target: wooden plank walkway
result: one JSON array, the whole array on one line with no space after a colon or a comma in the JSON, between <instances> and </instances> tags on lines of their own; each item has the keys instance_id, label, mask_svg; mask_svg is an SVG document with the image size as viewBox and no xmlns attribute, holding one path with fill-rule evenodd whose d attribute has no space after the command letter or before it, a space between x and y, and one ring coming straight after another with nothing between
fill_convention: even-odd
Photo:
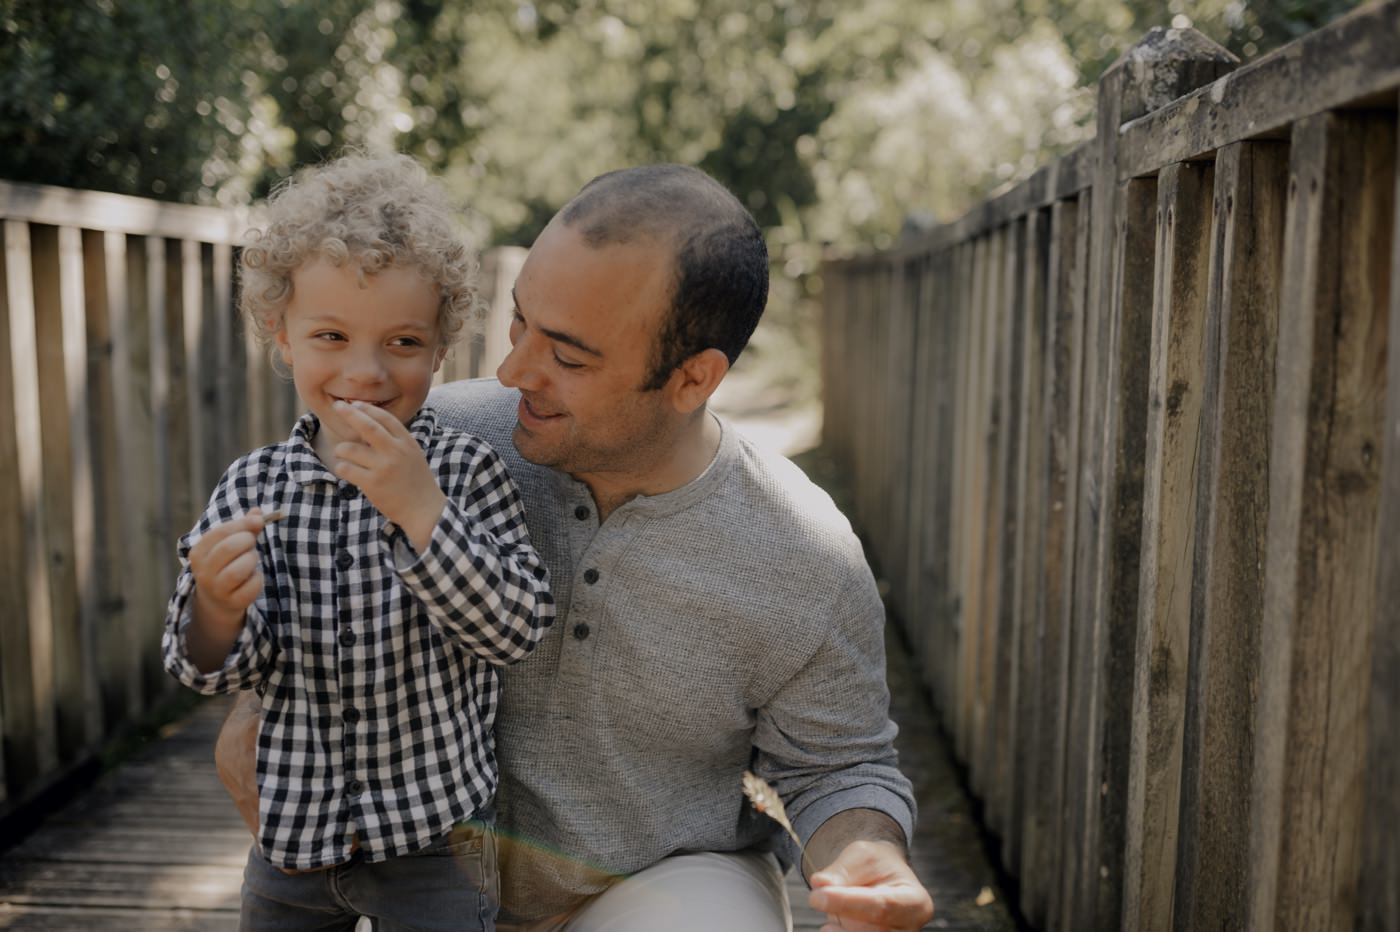
<instances>
[{"instance_id":1,"label":"wooden plank walkway","mask_svg":"<svg viewBox=\"0 0 1400 932\"><path fill-rule=\"evenodd\" d=\"M90 791L48 819L34 834L0 858L0 930L198 930L212 932L236 929L241 872L248 845L247 833L219 784L212 764L212 746L228 700L207 701L120 767L101 778ZM894 635L890 640L890 675L893 715L901 728L899 747L902 765L914 781L920 805L915 867L935 897L937 914L929 929L1000 931L1015 929L983 853L977 829L908 658ZM805 887L793 876L789 879L796 932L819 929L823 918L805 907ZM988 906L975 905L979 895L995 897Z\"/></svg>"}]
</instances>

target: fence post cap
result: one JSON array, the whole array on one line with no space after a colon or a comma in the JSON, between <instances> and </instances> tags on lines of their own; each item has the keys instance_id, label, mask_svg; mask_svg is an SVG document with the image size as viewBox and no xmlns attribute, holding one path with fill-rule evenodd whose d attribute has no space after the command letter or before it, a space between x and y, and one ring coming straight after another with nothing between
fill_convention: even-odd
<instances>
[{"instance_id":1,"label":"fence post cap","mask_svg":"<svg viewBox=\"0 0 1400 932\"><path fill-rule=\"evenodd\" d=\"M1234 70L1241 62L1236 56L1195 29L1154 27L1115 61L1105 73L1100 86L1104 88L1121 84L1122 92L1121 121L1127 122L1152 112Z\"/></svg>"}]
</instances>

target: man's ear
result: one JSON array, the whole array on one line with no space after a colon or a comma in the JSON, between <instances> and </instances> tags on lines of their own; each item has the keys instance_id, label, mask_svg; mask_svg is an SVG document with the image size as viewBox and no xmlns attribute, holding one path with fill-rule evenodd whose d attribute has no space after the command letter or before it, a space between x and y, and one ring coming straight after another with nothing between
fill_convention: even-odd
<instances>
[{"instance_id":1,"label":"man's ear","mask_svg":"<svg viewBox=\"0 0 1400 932\"><path fill-rule=\"evenodd\" d=\"M715 348L709 348L691 356L672 372L667 384L666 389L672 404L679 413L688 415L702 407L728 372L729 364L726 354Z\"/></svg>"}]
</instances>

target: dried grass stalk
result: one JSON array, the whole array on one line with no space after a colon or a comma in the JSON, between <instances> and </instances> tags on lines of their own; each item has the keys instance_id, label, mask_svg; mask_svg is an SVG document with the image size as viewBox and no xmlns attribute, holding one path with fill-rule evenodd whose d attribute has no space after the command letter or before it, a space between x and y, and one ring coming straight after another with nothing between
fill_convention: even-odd
<instances>
[{"instance_id":1,"label":"dried grass stalk","mask_svg":"<svg viewBox=\"0 0 1400 932\"><path fill-rule=\"evenodd\" d=\"M262 516L264 525L272 524L285 518L286 514L280 510L275 510L266 513Z\"/></svg>"},{"instance_id":2,"label":"dried grass stalk","mask_svg":"<svg viewBox=\"0 0 1400 932\"><path fill-rule=\"evenodd\" d=\"M802 858L806 859L805 848L786 815L784 807L780 797L766 781L749 771L745 771L742 778L743 792L755 810L776 821L788 834L796 845Z\"/></svg>"}]
</instances>

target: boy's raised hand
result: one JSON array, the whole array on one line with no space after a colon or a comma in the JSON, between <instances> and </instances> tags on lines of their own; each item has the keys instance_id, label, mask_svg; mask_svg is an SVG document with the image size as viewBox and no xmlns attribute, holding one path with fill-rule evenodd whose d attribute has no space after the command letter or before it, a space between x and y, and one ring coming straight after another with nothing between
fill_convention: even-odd
<instances>
[{"instance_id":1,"label":"boy's raised hand","mask_svg":"<svg viewBox=\"0 0 1400 932\"><path fill-rule=\"evenodd\" d=\"M360 402L347 403L335 401L336 410L345 423L357 431L362 442L341 442L334 449L334 474L357 486L380 512L403 530L418 553L426 549L446 503L446 498L428 464L422 449L404 424L382 408Z\"/></svg>"},{"instance_id":2,"label":"boy's raised hand","mask_svg":"<svg viewBox=\"0 0 1400 932\"><path fill-rule=\"evenodd\" d=\"M191 659L202 672L209 672L221 666L243 626L246 611L255 601L265 585L255 544L266 522L261 510L255 508L241 516L209 528L192 546L188 555L189 569L195 582L192 623L186 635L187 647Z\"/></svg>"}]
</instances>

